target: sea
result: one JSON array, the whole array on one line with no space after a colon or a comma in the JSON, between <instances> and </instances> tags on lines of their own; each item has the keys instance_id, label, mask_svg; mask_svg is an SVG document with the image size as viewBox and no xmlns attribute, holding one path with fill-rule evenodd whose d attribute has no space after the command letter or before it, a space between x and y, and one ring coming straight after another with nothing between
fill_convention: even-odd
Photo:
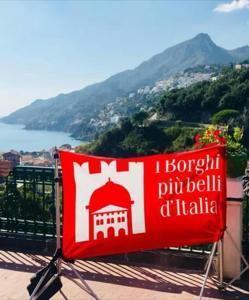
<instances>
[{"instance_id":1,"label":"sea","mask_svg":"<svg viewBox=\"0 0 249 300\"><path fill-rule=\"evenodd\" d=\"M23 125L13 125L7 124L0 122L0 152L4 152L12 150L21 151L35 151L48 150L55 146L59 147L64 144L69 144L72 146L76 146L87 142L77 140L72 138L69 134L62 132L53 131L35 130L25 130Z\"/></svg>"}]
</instances>

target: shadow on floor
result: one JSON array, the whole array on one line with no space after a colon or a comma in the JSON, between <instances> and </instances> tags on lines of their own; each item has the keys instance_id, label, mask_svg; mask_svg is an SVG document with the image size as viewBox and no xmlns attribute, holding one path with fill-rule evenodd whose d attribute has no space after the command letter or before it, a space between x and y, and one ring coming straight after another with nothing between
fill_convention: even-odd
<instances>
[{"instance_id":1,"label":"shadow on floor","mask_svg":"<svg viewBox=\"0 0 249 300\"><path fill-rule=\"evenodd\" d=\"M152 290L176 294L180 294L184 292L198 296L203 282L204 274L201 272L191 270L175 269L170 268L164 269L161 267L143 264L116 262L96 260L77 260L74 265L85 280L96 281L100 282L139 288ZM5 269L22 272L28 272L32 274L36 273L40 268L48 263L50 258L45 256L8 251L0 251L0 268ZM247 279L240 281L225 291L220 291L215 285L213 281L209 279L204 292L204 296L215 299L233 299L249 300L249 277L247 274ZM74 280L76 276L68 266L64 264L64 272L67 277L70 277ZM67 299L65 295L61 291L62 296Z\"/></svg>"}]
</instances>

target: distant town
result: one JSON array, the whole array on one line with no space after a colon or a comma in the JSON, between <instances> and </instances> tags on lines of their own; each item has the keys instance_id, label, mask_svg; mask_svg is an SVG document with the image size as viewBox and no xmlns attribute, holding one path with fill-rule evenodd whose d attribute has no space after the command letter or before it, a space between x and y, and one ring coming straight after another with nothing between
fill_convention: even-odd
<instances>
[{"instance_id":1,"label":"distant town","mask_svg":"<svg viewBox=\"0 0 249 300\"><path fill-rule=\"evenodd\" d=\"M88 127L86 127L93 135L100 134L106 131L106 130L119 124L120 120L126 117L129 117L138 111L146 111L150 113L154 107L155 97L159 96L163 93L170 90L185 88L199 82L208 81L216 81L222 77L222 73L223 65L217 65L201 65L194 67L188 68L183 71L171 76L166 79L156 81L153 85L149 86L148 85L131 92L126 96L120 97L116 97L115 100L107 104L89 120ZM249 63L241 63L232 65L235 70L240 70L245 68L249 68ZM84 138L88 140L88 133L85 132Z\"/></svg>"},{"instance_id":2,"label":"distant town","mask_svg":"<svg viewBox=\"0 0 249 300\"><path fill-rule=\"evenodd\" d=\"M48 167L52 167L53 165L53 153L54 149L52 148L48 150L34 151L30 152L24 151L20 151L13 150L13 149L7 152L0 153L0 159L7 160L11 162L11 165L13 169L17 166L29 166ZM64 144L59 148L62 149L72 151L74 150L72 146L68 144Z\"/></svg>"}]
</instances>

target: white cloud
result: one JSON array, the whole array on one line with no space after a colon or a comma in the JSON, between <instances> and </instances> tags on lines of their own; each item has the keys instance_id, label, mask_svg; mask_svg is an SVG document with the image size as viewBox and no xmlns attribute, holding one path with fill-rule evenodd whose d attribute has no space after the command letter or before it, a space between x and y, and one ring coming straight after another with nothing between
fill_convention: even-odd
<instances>
[{"instance_id":1,"label":"white cloud","mask_svg":"<svg viewBox=\"0 0 249 300\"><path fill-rule=\"evenodd\" d=\"M244 8L249 8L249 0L233 0L232 2L220 4L213 10L217 12L227 13L231 12L235 10L246 9Z\"/></svg>"}]
</instances>

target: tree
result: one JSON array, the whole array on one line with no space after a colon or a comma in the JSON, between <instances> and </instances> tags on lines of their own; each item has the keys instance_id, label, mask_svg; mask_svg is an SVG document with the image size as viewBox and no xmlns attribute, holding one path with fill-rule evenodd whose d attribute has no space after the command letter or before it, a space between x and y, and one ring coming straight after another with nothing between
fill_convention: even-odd
<instances>
[{"instance_id":1,"label":"tree","mask_svg":"<svg viewBox=\"0 0 249 300\"><path fill-rule=\"evenodd\" d=\"M132 118L132 123L139 126L142 125L143 125L143 124L145 120L148 116L148 113L144 111L140 111L140 112L134 114Z\"/></svg>"},{"instance_id":2,"label":"tree","mask_svg":"<svg viewBox=\"0 0 249 300\"><path fill-rule=\"evenodd\" d=\"M230 109L225 109L223 110L222 110L212 116L212 122L213 124L217 124L224 125L234 123L235 120L240 116L240 112L238 110Z\"/></svg>"}]
</instances>

